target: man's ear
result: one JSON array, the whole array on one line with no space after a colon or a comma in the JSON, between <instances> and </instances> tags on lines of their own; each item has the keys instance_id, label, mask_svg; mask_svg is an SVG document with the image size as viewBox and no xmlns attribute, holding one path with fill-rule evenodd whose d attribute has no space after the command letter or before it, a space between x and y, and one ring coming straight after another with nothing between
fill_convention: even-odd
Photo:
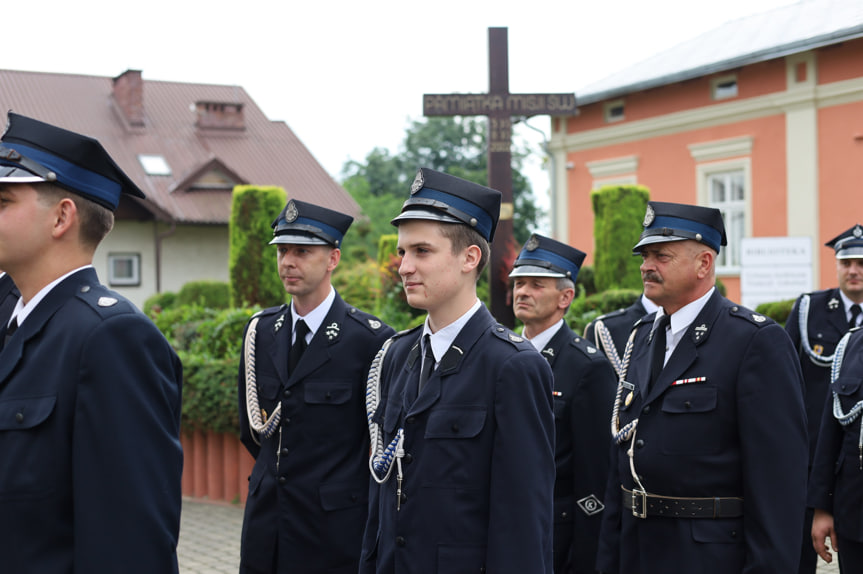
<instances>
[{"instance_id":1,"label":"man's ear","mask_svg":"<svg viewBox=\"0 0 863 574\"><path fill-rule=\"evenodd\" d=\"M469 245L464 252L463 272L468 272L472 271L478 267L482 256L482 252L479 246L475 245Z\"/></svg>"},{"instance_id":2,"label":"man's ear","mask_svg":"<svg viewBox=\"0 0 863 574\"><path fill-rule=\"evenodd\" d=\"M54 207L54 222L51 235L55 238L60 238L70 231L77 221L77 207L74 201L67 197L61 199Z\"/></svg>"}]
</instances>

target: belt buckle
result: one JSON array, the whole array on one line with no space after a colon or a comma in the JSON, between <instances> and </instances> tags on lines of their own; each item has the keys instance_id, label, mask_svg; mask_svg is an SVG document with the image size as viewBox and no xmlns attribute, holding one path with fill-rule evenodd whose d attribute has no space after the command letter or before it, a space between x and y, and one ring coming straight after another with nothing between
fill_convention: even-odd
<instances>
[{"instance_id":1,"label":"belt buckle","mask_svg":"<svg viewBox=\"0 0 863 574\"><path fill-rule=\"evenodd\" d=\"M631 494L632 506L632 512L633 516L643 519L647 517L647 494L645 490L633 489ZM638 509L638 501L641 501L641 513Z\"/></svg>"}]
</instances>

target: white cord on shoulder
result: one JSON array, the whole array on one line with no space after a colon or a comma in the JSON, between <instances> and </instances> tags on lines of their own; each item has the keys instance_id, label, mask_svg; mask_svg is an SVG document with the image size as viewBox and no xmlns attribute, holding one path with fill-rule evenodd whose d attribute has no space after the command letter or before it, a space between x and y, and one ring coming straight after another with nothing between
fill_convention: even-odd
<instances>
[{"instance_id":1,"label":"white cord on shoulder","mask_svg":"<svg viewBox=\"0 0 863 574\"><path fill-rule=\"evenodd\" d=\"M833 393L833 417L844 427L850 426L863 412L863 401L859 401L847 412L843 411L839 395L835 390ZM839 376L844 358L845 350L852 332L848 331L842 338L838 344L834 354L835 358L831 367L831 385L837 381ZM863 469L863 419L861 419L861 428L858 440L858 451L860 463L860 468Z\"/></svg>"},{"instance_id":2,"label":"white cord on shoulder","mask_svg":"<svg viewBox=\"0 0 863 574\"><path fill-rule=\"evenodd\" d=\"M384 358L394 339L389 337L385 342L372 361L368 375L366 393L366 407L370 438L370 450L369 467L372 478L379 484L386 482L391 475L393 458L397 461L399 475L401 475L401 459L404 455L403 443L405 438L403 428L399 428L396 435L385 448L384 444L383 433L380 425L372 420L380 402L380 388L381 372Z\"/></svg>"},{"instance_id":3,"label":"white cord on shoulder","mask_svg":"<svg viewBox=\"0 0 863 574\"><path fill-rule=\"evenodd\" d=\"M280 402L266 421L263 420L264 416L260 407L257 391L255 361L256 329L259 317L254 317L248 327L244 343L246 407L249 424L253 439L258 442L255 434L268 438L273 435L280 422L281 406Z\"/></svg>"},{"instance_id":4,"label":"white cord on shoulder","mask_svg":"<svg viewBox=\"0 0 863 574\"><path fill-rule=\"evenodd\" d=\"M627 374L633 348L637 328L633 328L627 341L625 348L619 375L619 381L613 408L611 423L611 432L615 443L619 445L631 438L639 421L636 417L621 429L619 426L619 413L625 387L625 378Z\"/></svg>"},{"instance_id":5,"label":"white cord on shoulder","mask_svg":"<svg viewBox=\"0 0 863 574\"><path fill-rule=\"evenodd\" d=\"M816 354L811 347L808 335L808 317L810 305L810 295L804 294L801 298L798 313L798 319L800 332L801 344L805 352L815 364L825 367L829 367L836 356L836 351L833 355L827 356Z\"/></svg>"},{"instance_id":6,"label":"white cord on shoulder","mask_svg":"<svg viewBox=\"0 0 863 574\"><path fill-rule=\"evenodd\" d=\"M618 354L612 337L610 332L602 320L600 319L594 323L594 332L596 336L596 343L604 352L606 356L611 363L619 378L624 376L624 365L623 360Z\"/></svg>"}]
</instances>

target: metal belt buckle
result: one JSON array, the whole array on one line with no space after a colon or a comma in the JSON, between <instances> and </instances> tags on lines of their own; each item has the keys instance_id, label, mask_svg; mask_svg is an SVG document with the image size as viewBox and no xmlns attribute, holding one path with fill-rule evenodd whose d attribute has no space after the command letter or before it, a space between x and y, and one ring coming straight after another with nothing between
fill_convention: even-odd
<instances>
[{"instance_id":1,"label":"metal belt buckle","mask_svg":"<svg viewBox=\"0 0 863 574\"><path fill-rule=\"evenodd\" d=\"M633 489L632 494L632 515L638 518L647 518L647 494L645 490ZM641 513L638 509L638 501L641 501Z\"/></svg>"}]
</instances>

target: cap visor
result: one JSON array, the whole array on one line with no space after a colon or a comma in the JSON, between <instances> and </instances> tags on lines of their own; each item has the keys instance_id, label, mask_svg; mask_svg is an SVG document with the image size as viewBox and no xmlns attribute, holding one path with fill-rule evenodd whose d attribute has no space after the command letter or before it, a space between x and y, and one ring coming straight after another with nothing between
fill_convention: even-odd
<instances>
[{"instance_id":1,"label":"cap visor","mask_svg":"<svg viewBox=\"0 0 863 574\"><path fill-rule=\"evenodd\" d=\"M853 247L855 248L841 249L836 254L836 259L859 259L863 258L863 247Z\"/></svg>"},{"instance_id":2,"label":"cap visor","mask_svg":"<svg viewBox=\"0 0 863 574\"><path fill-rule=\"evenodd\" d=\"M640 248L646 245L660 243L683 241L690 238L666 235L653 235L642 238L633 248L633 253L636 254L640 253Z\"/></svg>"},{"instance_id":3,"label":"cap visor","mask_svg":"<svg viewBox=\"0 0 863 574\"><path fill-rule=\"evenodd\" d=\"M48 180L19 167L7 166L0 165L0 182L5 183L36 183L48 181Z\"/></svg>"},{"instance_id":4,"label":"cap visor","mask_svg":"<svg viewBox=\"0 0 863 574\"><path fill-rule=\"evenodd\" d=\"M286 234L282 234L273 238L269 243L270 245L277 244L287 244L310 245L330 245L329 243L319 238L307 235Z\"/></svg>"},{"instance_id":5,"label":"cap visor","mask_svg":"<svg viewBox=\"0 0 863 574\"><path fill-rule=\"evenodd\" d=\"M464 223L464 222L443 212L435 210L417 209L410 209L403 212L399 215L391 220L391 225L398 226L398 221L415 220L426 220L450 223Z\"/></svg>"},{"instance_id":6,"label":"cap visor","mask_svg":"<svg viewBox=\"0 0 863 574\"><path fill-rule=\"evenodd\" d=\"M523 277L539 277L562 278L566 278L565 274L553 271L546 268L532 265L522 265L515 267L509 275L510 278Z\"/></svg>"}]
</instances>

